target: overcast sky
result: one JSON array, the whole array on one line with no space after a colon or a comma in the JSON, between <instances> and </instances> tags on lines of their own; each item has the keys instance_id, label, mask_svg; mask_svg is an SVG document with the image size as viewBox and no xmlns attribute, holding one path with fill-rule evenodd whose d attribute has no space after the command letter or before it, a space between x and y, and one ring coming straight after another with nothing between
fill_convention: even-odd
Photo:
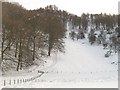
<instances>
[{"instance_id":1,"label":"overcast sky","mask_svg":"<svg viewBox=\"0 0 120 90\"><path fill-rule=\"evenodd\" d=\"M58 6L59 9L65 10L69 12L74 14L81 15L81 13L84 13L82 12L87 13L98 14L102 12L102 13L113 14L117 14L118 12L118 1L120 0L8 0L10 1L14 1L18 2L24 7L28 9L36 9L42 7L46 7L48 5L54 5Z\"/></svg>"}]
</instances>

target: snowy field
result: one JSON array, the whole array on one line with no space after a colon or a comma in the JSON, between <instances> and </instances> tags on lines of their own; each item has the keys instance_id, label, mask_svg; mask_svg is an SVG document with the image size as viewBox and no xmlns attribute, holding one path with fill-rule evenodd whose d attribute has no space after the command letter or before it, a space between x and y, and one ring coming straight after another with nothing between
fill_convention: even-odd
<instances>
[{"instance_id":1,"label":"snowy field","mask_svg":"<svg viewBox=\"0 0 120 90\"><path fill-rule=\"evenodd\" d=\"M35 79L25 83L18 84L12 85L7 85L2 87L9 88L69 88L67 87L72 88L117 88L118 86L118 55L116 54L111 54L113 55L108 58L105 58L104 55L106 53L106 49L105 51L102 46L94 45L89 45L88 40L85 39L77 41L72 41L72 40L68 38L66 39L65 40L65 53L58 53L49 58L48 57L48 62L44 67L40 67L42 66L35 68L34 66L35 70L34 71L27 73L24 74L24 73L18 75L6 76L2 77L3 80L2 81L6 79L12 79L23 78L30 78L30 77L39 75L38 70L44 71L45 73L39 77Z\"/></svg>"}]
</instances>

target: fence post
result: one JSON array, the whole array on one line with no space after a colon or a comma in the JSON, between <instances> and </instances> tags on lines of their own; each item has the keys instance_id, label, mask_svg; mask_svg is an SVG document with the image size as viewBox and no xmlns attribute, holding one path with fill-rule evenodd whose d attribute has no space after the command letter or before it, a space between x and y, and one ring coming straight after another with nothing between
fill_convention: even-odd
<instances>
[{"instance_id":1,"label":"fence post","mask_svg":"<svg viewBox=\"0 0 120 90\"><path fill-rule=\"evenodd\" d=\"M6 81L4 79L4 87L6 85Z\"/></svg>"},{"instance_id":2,"label":"fence post","mask_svg":"<svg viewBox=\"0 0 120 90\"><path fill-rule=\"evenodd\" d=\"M20 83L22 83L22 79L20 79Z\"/></svg>"},{"instance_id":3,"label":"fence post","mask_svg":"<svg viewBox=\"0 0 120 90\"><path fill-rule=\"evenodd\" d=\"M26 82L28 82L28 79L26 79Z\"/></svg>"},{"instance_id":4,"label":"fence post","mask_svg":"<svg viewBox=\"0 0 120 90\"><path fill-rule=\"evenodd\" d=\"M19 79L17 79L17 84L19 84Z\"/></svg>"},{"instance_id":5,"label":"fence post","mask_svg":"<svg viewBox=\"0 0 120 90\"><path fill-rule=\"evenodd\" d=\"M23 84L25 82L24 78L23 80Z\"/></svg>"},{"instance_id":6,"label":"fence post","mask_svg":"<svg viewBox=\"0 0 120 90\"><path fill-rule=\"evenodd\" d=\"M10 86L11 84L11 79L9 82Z\"/></svg>"},{"instance_id":7,"label":"fence post","mask_svg":"<svg viewBox=\"0 0 120 90\"><path fill-rule=\"evenodd\" d=\"M15 85L15 81L14 79L14 83Z\"/></svg>"}]
</instances>

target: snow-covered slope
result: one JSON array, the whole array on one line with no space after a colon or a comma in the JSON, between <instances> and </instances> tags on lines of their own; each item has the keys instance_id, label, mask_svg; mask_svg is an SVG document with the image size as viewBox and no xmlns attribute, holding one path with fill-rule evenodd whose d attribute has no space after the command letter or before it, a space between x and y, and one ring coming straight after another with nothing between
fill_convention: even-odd
<instances>
[{"instance_id":1,"label":"snow-covered slope","mask_svg":"<svg viewBox=\"0 0 120 90\"><path fill-rule=\"evenodd\" d=\"M42 76L30 81L31 82L24 82L26 83L7 85L3 87L22 88L66 88L70 87L79 88L117 88L118 86L118 55L114 53L109 57L107 58L104 56L107 50L104 50L102 46L94 44L92 45L90 45L88 40L86 39L76 41L78 40L76 40L74 41L69 38L69 31L71 31L71 27L67 26L68 31L67 33L67 37L65 40L65 53L61 53L59 52L55 54L54 54L46 60L48 62L43 66L35 67L31 69L29 73L24 71L18 73L16 77L14 74L14 77L10 76L9 77L7 76L2 77L3 81L8 79L15 80L19 79L30 78L39 75L38 70L40 71L44 71L45 72Z\"/></svg>"},{"instance_id":2,"label":"snow-covered slope","mask_svg":"<svg viewBox=\"0 0 120 90\"><path fill-rule=\"evenodd\" d=\"M104 54L106 51L102 49L102 46L92 45L94 46L89 45L88 41L86 39L77 41L73 41L69 38L65 40L66 45L65 48L66 53L63 54L61 53L56 54L56 63L52 64L50 67L41 69L40 67L39 70L41 70L45 72L42 76L30 82L19 85L7 86L10 87L22 87L35 88L39 88L53 87L51 88L58 87L60 88L65 87L63 88L67 87L92 88L96 87L97 88L109 88L109 87L113 88L117 88L118 86L118 67L117 62L118 56L117 54L110 56L112 57L106 58L105 59ZM115 62L114 64L110 64L113 62Z\"/></svg>"}]
</instances>

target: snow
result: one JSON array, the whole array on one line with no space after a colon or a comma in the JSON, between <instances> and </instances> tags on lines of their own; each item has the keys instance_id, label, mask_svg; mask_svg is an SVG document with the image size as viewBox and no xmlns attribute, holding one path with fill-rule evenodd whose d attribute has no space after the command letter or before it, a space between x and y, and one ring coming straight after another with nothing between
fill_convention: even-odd
<instances>
[{"instance_id":1,"label":"snow","mask_svg":"<svg viewBox=\"0 0 120 90\"><path fill-rule=\"evenodd\" d=\"M13 73L13 74L9 72L10 75L8 76L2 76L2 82L0 87L9 88L118 88L118 55L114 53L109 57L107 58L104 56L107 51L108 50L104 50L102 46L96 44L90 45L90 44L87 39L79 40L77 41L76 39L75 41L71 40L68 36L69 32L68 30L67 37L65 40L65 53L63 53L57 52L59 53L52 54L52 56L46 59L47 63L43 66L41 64L38 68L38 66L34 66L29 69L28 71L26 70L15 73ZM13 84L13 80L20 80L34 78L34 77L38 77L33 80L31 80L27 82L22 82L17 84ZM6 80L7 83L4 87L3 84L4 84L3 81ZM39 71L43 71L44 73L41 75L42 74L37 72ZM11 83L8 82L11 80ZM69 28L67 27L67 29L71 29Z\"/></svg>"},{"instance_id":2,"label":"snow","mask_svg":"<svg viewBox=\"0 0 120 90\"><path fill-rule=\"evenodd\" d=\"M104 51L102 46L94 45L90 46L87 39L76 41L72 41L72 40L68 38L69 39L65 39L65 49L66 53L63 53L65 54L59 52L49 58L48 60L52 61L50 62L49 62L44 66L46 67L39 67L33 72L26 74L22 76L6 77L2 77L5 79L13 79L11 80L18 78L20 79L25 78L29 78L33 76L40 74L36 71L40 70L45 72L42 76L32 81L25 83L17 85L9 85L4 87L10 88L8 87L16 88L20 87L21 88L65 88L69 87L80 88L117 88L118 86L118 66L117 62L118 56L117 54L114 54L108 58L105 58L104 55L106 51L105 49ZM113 62L115 62L114 64L110 64Z\"/></svg>"}]
</instances>

